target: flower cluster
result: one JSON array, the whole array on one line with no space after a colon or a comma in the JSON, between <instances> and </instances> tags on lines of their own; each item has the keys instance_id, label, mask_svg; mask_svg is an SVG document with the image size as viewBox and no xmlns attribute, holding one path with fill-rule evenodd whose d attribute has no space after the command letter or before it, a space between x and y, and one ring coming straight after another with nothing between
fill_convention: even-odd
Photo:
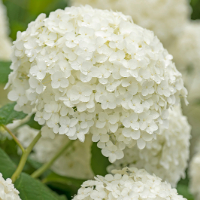
<instances>
[{"instance_id":1,"label":"flower cluster","mask_svg":"<svg viewBox=\"0 0 200 200\"><path fill-rule=\"evenodd\" d=\"M190 179L190 190L192 194L197 198L194 199L199 200L200 198L200 175L199 171L200 165L200 153L197 153L192 159L190 163L189 171Z\"/></svg>"},{"instance_id":2,"label":"flower cluster","mask_svg":"<svg viewBox=\"0 0 200 200\"><path fill-rule=\"evenodd\" d=\"M176 189L172 189L170 185L166 182L162 182L162 180L154 175L148 174L145 170L134 168L124 168L121 170L114 170L113 175L109 174L104 177L100 176L95 177L95 180L90 180L83 183L81 188L78 190L78 194L72 199L75 200L117 200L121 199L126 200L134 200L138 199L143 200L151 199L152 200L187 200L179 195L177 193Z\"/></svg>"},{"instance_id":3,"label":"flower cluster","mask_svg":"<svg viewBox=\"0 0 200 200\"><path fill-rule=\"evenodd\" d=\"M13 183L12 185L12 180L8 178L9 179L4 180L4 179L1 173L0 174L0 199L3 200L21 200L20 196L19 198L19 194L18 190L15 189Z\"/></svg>"},{"instance_id":4,"label":"flower cluster","mask_svg":"<svg viewBox=\"0 0 200 200\"><path fill-rule=\"evenodd\" d=\"M159 177L166 181L175 187L180 178L184 178L188 160L189 156L189 148L190 132L191 128L187 121L186 117L182 115L180 106L178 106L173 109L174 110L169 110L169 129L161 129L161 134L157 135L157 139L147 144L146 148L142 150L139 150L135 147L131 148L126 148L124 152L124 158L115 162L110 167L109 165L108 171L111 171L113 169L121 169L121 167L129 166L132 167L143 168L149 172L149 173L153 173Z\"/></svg>"},{"instance_id":5,"label":"flower cluster","mask_svg":"<svg viewBox=\"0 0 200 200\"><path fill-rule=\"evenodd\" d=\"M148 141L152 141L159 132L160 126L167 126L168 108L179 102L180 96L186 99L187 91L183 85L182 75L177 70L170 56L153 32L144 29L133 23L130 16L126 16L120 13L104 10L94 9L89 6L82 7L72 7L52 12L48 18L42 13L34 22L29 24L28 29L24 32L18 32L17 39L14 43L11 68L13 72L9 75L9 83L11 90L8 95L9 100L17 101L15 109L28 113L32 111L36 112L35 120L43 126L42 131L43 136L55 137L55 134L67 135L71 141L78 139L83 142L86 134L91 133L93 142L98 142L98 147L102 149L103 156L109 157L110 162L123 158L123 150L127 147L131 147L137 144L138 148L143 149Z\"/></svg>"},{"instance_id":6,"label":"flower cluster","mask_svg":"<svg viewBox=\"0 0 200 200\"><path fill-rule=\"evenodd\" d=\"M6 9L2 2L2 0L0 0L0 60L6 60L10 59L11 51L11 42L9 38L8 37L8 33L9 31L8 26L9 28L8 21L6 14Z\"/></svg>"},{"instance_id":7,"label":"flower cluster","mask_svg":"<svg viewBox=\"0 0 200 200\"><path fill-rule=\"evenodd\" d=\"M65 176L70 176L70 177L87 179L93 177L93 173L90 166L91 153L90 153L92 141L87 135L85 143L81 143L80 141L76 141L72 144L70 148L65 151L54 163L51 168L55 172L60 175ZM31 158L41 163L45 163L51 160L52 157L65 145L70 141L66 135L56 135L54 139L48 138L41 138L33 149L33 153L31 153ZM17 130L17 136L19 140L24 147L28 147L34 138L38 134L38 130L32 129L28 125L24 125Z\"/></svg>"},{"instance_id":8,"label":"flower cluster","mask_svg":"<svg viewBox=\"0 0 200 200\"><path fill-rule=\"evenodd\" d=\"M189 3L187 0L140 0L114 0L116 1L111 0L107 0L106 2L99 0L71 0L71 5L83 5L88 4L95 8L106 9L111 9L115 11L120 11L125 14L129 15L133 18L133 22L145 28L152 30L156 34L166 48L181 31L189 19L191 10Z\"/></svg>"}]
</instances>

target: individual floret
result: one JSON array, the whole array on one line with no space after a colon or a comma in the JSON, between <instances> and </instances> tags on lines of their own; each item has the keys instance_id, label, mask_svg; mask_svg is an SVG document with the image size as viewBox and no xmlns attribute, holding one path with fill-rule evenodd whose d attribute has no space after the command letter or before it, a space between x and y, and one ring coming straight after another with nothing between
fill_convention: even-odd
<instances>
[{"instance_id":1,"label":"individual floret","mask_svg":"<svg viewBox=\"0 0 200 200\"><path fill-rule=\"evenodd\" d=\"M147 144L146 148L142 150L134 147L132 148L126 148L124 152L124 158L117 161L108 167L108 171L111 171L113 169L119 169L126 166L133 167L142 168L146 169L149 173L153 173L169 183L175 188L177 183L180 179L185 177L185 170L187 166L189 155L190 134L191 128L187 121L186 117L182 115L181 108L178 106L173 109L169 111L169 129L161 128L161 134L157 135L157 139Z\"/></svg>"},{"instance_id":2,"label":"individual floret","mask_svg":"<svg viewBox=\"0 0 200 200\"><path fill-rule=\"evenodd\" d=\"M107 0L106 3L101 0L71 0L71 5L83 5L88 4L95 8L106 9L111 9L114 11L119 11L127 15L130 15L135 23L145 28L152 30L158 37L164 45L166 47L168 47L178 35L180 35L182 30L187 22L190 18L191 8L188 0L122 0Z\"/></svg>"},{"instance_id":3,"label":"individual floret","mask_svg":"<svg viewBox=\"0 0 200 200\"><path fill-rule=\"evenodd\" d=\"M142 169L138 170L137 168L124 168L121 170L113 170L113 174L109 174L104 177L100 176L95 177L95 180L91 180L84 182L78 192L77 196L74 197L73 200L139 200L137 199L144 200L183 200L187 200L177 193L176 189L172 189L170 184L166 182L162 182L160 178L154 175L151 175Z\"/></svg>"},{"instance_id":4,"label":"individual floret","mask_svg":"<svg viewBox=\"0 0 200 200\"><path fill-rule=\"evenodd\" d=\"M89 6L69 7L64 10L53 11L48 18L42 13L34 22L30 23L26 31L18 34L17 39L14 43L11 69L13 69L9 77L9 83L11 90L8 95L9 100L18 101L14 109L26 112L36 111L35 119L39 124L44 125L42 129L42 135L52 137L56 134L67 135L71 141L78 139L84 143L86 133L92 133L92 142L97 142L104 156L108 157L111 162L123 158L124 147L137 145L141 149L145 147L146 143L154 139L159 132L159 128L167 119L167 109L180 101L180 96L185 99L188 91L184 88L182 78L172 61L172 57L163 47L159 40L152 32L142 28L132 22L131 17L123 14L105 10L94 9Z\"/></svg>"},{"instance_id":5,"label":"individual floret","mask_svg":"<svg viewBox=\"0 0 200 200\"><path fill-rule=\"evenodd\" d=\"M19 192L16 188L15 190L13 183L12 185L12 180L8 178L9 179L4 180L4 179L1 173L0 174L0 199L3 200L21 200L21 198L19 196Z\"/></svg>"}]
</instances>

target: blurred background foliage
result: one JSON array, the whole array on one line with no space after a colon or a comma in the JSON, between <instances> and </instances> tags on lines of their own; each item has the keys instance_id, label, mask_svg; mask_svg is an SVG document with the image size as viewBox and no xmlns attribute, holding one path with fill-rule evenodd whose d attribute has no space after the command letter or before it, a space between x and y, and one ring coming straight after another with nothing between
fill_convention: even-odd
<instances>
[{"instance_id":1,"label":"blurred background foliage","mask_svg":"<svg viewBox=\"0 0 200 200\"><path fill-rule=\"evenodd\" d=\"M10 28L10 37L14 40L16 39L16 35L17 31L22 31L26 30L28 23L34 20L40 13L44 13L48 15L50 12L55 10L59 8L62 9L66 7L69 3L67 2L70 0L3 0L3 1L7 8L7 13L9 18ZM191 15L191 19L200 19L200 0L191 0L190 3L192 7L193 10Z\"/></svg>"},{"instance_id":2,"label":"blurred background foliage","mask_svg":"<svg viewBox=\"0 0 200 200\"><path fill-rule=\"evenodd\" d=\"M190 3L192 7L193 10L191 15L191 19L195 20L196 19L200 19L200 0L191 0Z\"/></svg>"}]
</instances>

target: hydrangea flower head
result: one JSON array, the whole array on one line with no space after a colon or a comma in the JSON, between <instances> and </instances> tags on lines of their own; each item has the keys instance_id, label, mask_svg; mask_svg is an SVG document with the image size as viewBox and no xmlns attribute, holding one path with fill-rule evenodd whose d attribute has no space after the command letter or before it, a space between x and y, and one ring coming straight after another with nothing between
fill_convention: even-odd
<instances>
[{"instance_id":1,"label":"hydrangea flower head","mask_svg":"<svg viewBox=\"0 0 200 200\"><path fill-rule=\"evenodd\" d=\"M143 168L152 174L153 173L169 183L175 188L177 183L180 179L185 177L185 172L187 165L189 157L189 153L190 135L191 128L188 122L186 117L182 115L180 106L173 107L175 108L169 110L169 128L167 129L161 128L161 134L157 135L157 139L147 144L145 149L141 150L135 147L131 148L126 148L124 151L124 158L117 161L108 167L108 171L111 171L113 169L120 169L127 166L132 167Z\"/></svg>"},{"instance_id":2,"label":"hydrangea flower head","mask_svg":"<svg viewBox=\"0 0 200 200\"><path fill-rule=\"evenodd\" d=\"M188 0L141 0L107 0L106 2L99 0L71 0L71 4L76 6L88 4L95 8L104 9L111 9L114 11L119 11L127 15L130 15L135 23L142 27L153 31L158 37L166 48L171 43L173 43L174 38L176 38L181 32L187 22L190 18L191 8L189 4Z\"/></svg>"},{"instance_id":3,"label":"hydrangea flower head","mask_svg":"<svg viewBox=\"0 0 200 200\"><path fill-rule=\"evenodd\" d=\"M9 28L8 21L6 14L7 14L6 12L6 8L3 4L2 0L0 0L0 60L6 60L10 59L11 51L11 42L8 36L9 32Z\"/></svg>"},{"instance_id":4,"label":"hydrangea flower head","mask_svg":"<svg viewBox=\"0 0 200 200\"><path fill-rule=\"evenodd\" d=\"M167 199L174 200L187 200L179 195L177 193L176 189L172 189L170 184L166 182L162 182L162 180L154 175L151 175L142 169L138 170L137 168L124 168L121 170L113 170L113 174L109 174L104 177L100 176L95 177L95 180L90 180L83 183L81 188L78 190L78 194L72 200L117 200L121 199L126 200L138 200L136 199L145 200L169 200Z\"/></svg>"},{"instance_id":5,"label":"hydrangea flower head","mask_svg":"<svg viewBox=\"0 0 200 200\"><path fill-rule=\"evenodd\" d=\"M5 200L21 200L20 196L19 198L19 194L18 190L15 189L13 183L12 185L12 180L8 178L9 179L4 180L4 179L1 173L0 174L0 199Z\"/></svg>"},{"instance_id":6,"label":"hydrangea flower head","mask_svg":"<svg viewBox=\"0 0 200 200\"><path fill-rule=\"evenodd\" d=\"M64 10L53 11L47 19L43 13L33 22L29 24L28 29L24 32L19 32L17 39L14 43L11 69L13 70L9 77L9 83L11 90L8 95L9 100L17 101L15 109L28 113L35 110L36 114L35 119L39 124L44 125L42 129L42 135L53 137L57 134L66 135L72 140L78 139L83 142L86 134L91 133L93 142L98 142L98 147L102 149L102 153L112 162L123 157L123 149L127 146L132 146L136 145L141 149L145 147L146 143L154 139L159 131L159 127L167 124L168 108L179 102L180 96L186 99L187 91L184 87L182 78L172 61L172 57L165 49L153 32L144 29L133 23L130 16L126 16L120 13L104 10L94 9L89 6L69 7Z\"/></svg>"}]
</instances>

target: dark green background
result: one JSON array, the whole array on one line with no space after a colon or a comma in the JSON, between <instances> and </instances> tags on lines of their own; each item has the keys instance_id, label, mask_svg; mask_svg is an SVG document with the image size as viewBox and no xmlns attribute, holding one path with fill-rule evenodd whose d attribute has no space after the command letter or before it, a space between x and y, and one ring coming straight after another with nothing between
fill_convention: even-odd
<instances>
[{"instance_id":1,"label":"dark green background","mask_svg":"<svg viewBox=\"0 0 200 200\"><path fill-rule=\"evenodd\" d=\"M59 8L63 9L64 8L68 5L68 0L3 0L3 1L7 8L8 18L9 16L10 28L11 32L10 33L10 37L14 40L16 39L16 35L17 31L24 31L26 28L29 22L33 21L40 13L44 13L49 14L49 12L53 11ZM200 0L191 0L190 4L192 5L193 11L191 17L193 19L200 19ZM102 0L105 1L106 4L106 0Z\"/></svg>"}]
</instances>

